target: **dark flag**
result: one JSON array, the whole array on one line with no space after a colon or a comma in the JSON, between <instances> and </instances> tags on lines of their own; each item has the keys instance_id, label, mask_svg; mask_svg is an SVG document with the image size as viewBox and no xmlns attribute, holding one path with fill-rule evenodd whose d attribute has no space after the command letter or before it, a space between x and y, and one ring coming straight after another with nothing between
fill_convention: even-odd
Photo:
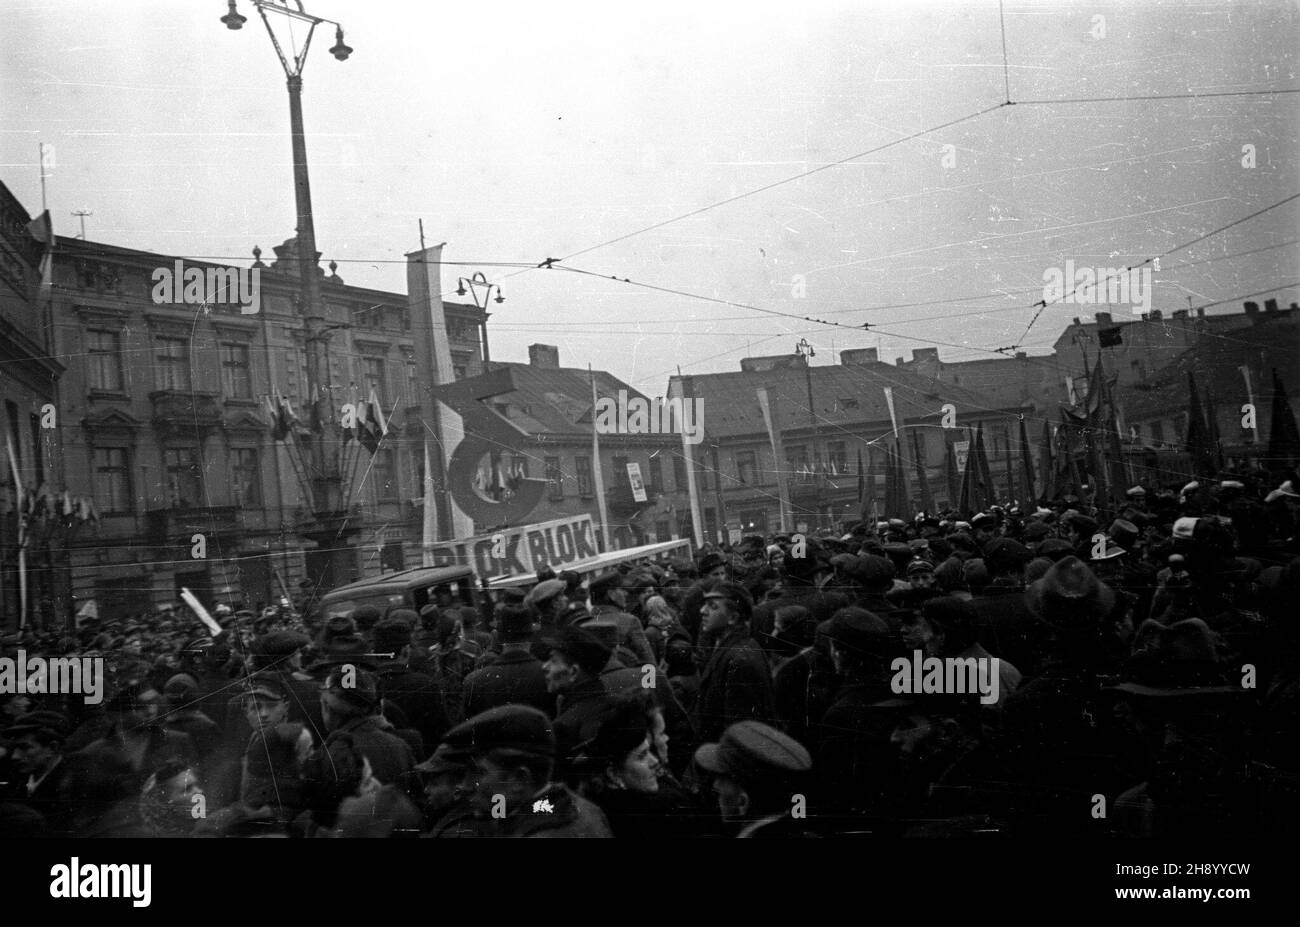
<instances>
[{"instance_id":1,"label":"dark flag","mask_svg":"<svg viewBox=\"0 0 1300 927\"><path fill-rule=\"evenodd\" d=\"M1014 469L1012 465L1011 450L1010 445L1011 441L1009 432L1004 447L1004 465L1007 490L1007 499L1008 505L1019 500L1015 490Z\"/></svg>"},{"instance_id":2,"label":"dark flag","mask_svg":"<svg viewBox=\"0 0 1300 927\"><path fill-rule=\"evenodd\" d=\"M857 490L857 499L860 513L862 512L865 500L865 477L861 449L859 449L857 456L857 473L858 477Z\"/></svg>"},{"instance_id":3,"label":"dark flag","mask_svg":"<svg viewBox=\"0 0 1300 927\"><path fill-rule=\"evenodd\" d=\"M1205 414L1213 461L1216 469L1221 470L1224 464L1222 441L1217 421L1216 406L1211 386L1207 385Z\"/></svg>"},{"instance_id":4,"label":"dark flag","mask_svg":"<svg viewBox=\"0 0 1300 927\"><path fill-rule=\"evenodd\" d=\"M1112 347L1122 344L1122 331L1120 326L1098 330L1098 338L1100 347Z\"/></svg>"},{"instance_id":5,"label":"dark flag","mask_svg":"<svg viewBox=\"0 0 1300 927\"><path fill-rule=\"evenodd\" d=\"M978 506L978 511L984 511L991 503L994 492L989 462L983 437L981 425L977 431L974 451L976 455L977 464L976 477L976 497L971 501Z\"/></svg>"},{"instance_id":6,"label":"dark flag","mask_svg":"<svg viewBox=\"0 0 1300 927\"><path fill-rule=\"evenodd\" d=\"M908 479L905 464L905 456L902 450L902 440L901 435L895 441L895 463L897 470L895 479L898 497L898 509L901 514L895 517L908 518L913 514Z\"/></svg>"},{"instance_id":7,"label":"dark flag","mask_svg":"<svg viewBox=\"0 0 1300 927\"><path fill-rule=\"evenodd\" d=\"M897 509L897 501L898 495L894 451L891 445L886 445L885 477L885 507L884 518L890 518L901 517L901 513Z\"/></svg>"},{"instance_id":8,"label":"dark flag","mask_svg":"<svg viewBox=\"0 0 1300 927\"><path fill-rule=\"evenodd\" d=\"M950 443L945 443L945 475L948 494L948 506L954 509L958 507L961 495L961 481L957 469L954 446Z\"/></svg>"},{"instance_id":9,"label":"dark flag","mask_svg":"<svg viewBox=\"0 0 1300 927\"><path fill-rule=\"evenodd\" d=\"M861 516L864 521L873 521L877 518L876 494L876 480L872 448L868 445L867 452L867 470L864 482L860 475L860 497L862 504ZM859 473L862 474L861 454L859 454Z\"/></svg>"},{"instance_id":10,"label":"dark flag","mask_svg":"<svg viewBox=\"0 0 1300 927\"><path fill-rule=\"evenodd\" d=\"M1188 375L1189 398L1188 419L1184 444L1191 459L1192 473L1196 476L1210 476L1215 472L1214 457L1210 434L1205 422L1193 373L1189 370Z\"/></svg>"},{"instance_id":11,"label":"dark flag","mask_svg":"<svg viewBox=\"0 0 1300 927\"><path fill-rule=\"evenodd\" d=\"M918 430L914 428L912 433L914 449L916 472L921 509L928 514L934 514L933 502L928 481L927 467L925 458L924 445Z\"/></svg>"},{"instance_id":12,"label":"dark flag","mask_svg":"<svg viewBox=\"0 0 1300 927\"><path fill-rule=\"evenodd\" d=\"M1022 470L1022 479L1021 484L1023 491L1024 497L1021 501L1022 506L1028 507L1031 502L1037 498L1035 491L1032 455L1030 449L1025 418L1023 412L1019 417L1019 437L1021 448Z\"/></svg>"},{"instance_id":13,"label":"dark flag","mask_svg":"<svg viewBox=\"0 0 1300 927\"><path fill-rule=\"evenodd\" d=\"M1273 372L1273 394L1267 456L1269 464L1275 469L1290 469L1300 457L1300 432L1283 383L1274 367Z\"/></svg>"},{"instance_id":14,"label":"dark flag","mask_svg":"<svg viewBox=\"0 0 1300 927\"><path fill-rule=\"evenodd\" d=\"M1053 457L1053 438L1050 423L1044 418L1039 464L1040 478L1040 490L1038 498L1046 502L1054 498L1056 491L1055 477L1056 467Z\"/></svg>"}]
</instances>

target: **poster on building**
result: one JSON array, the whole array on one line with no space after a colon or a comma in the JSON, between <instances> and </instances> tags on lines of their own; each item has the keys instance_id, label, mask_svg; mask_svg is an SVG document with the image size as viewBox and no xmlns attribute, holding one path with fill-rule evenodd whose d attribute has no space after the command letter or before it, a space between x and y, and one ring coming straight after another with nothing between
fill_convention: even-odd
<instances>
[{"instance_id":1,"label":"poster on building","mask_svg":"<svg viewBox=\"0 0 1300 927\"><path fill-rule=\"evenodd\" d=\"M629 462L626 466L634 500L641 503L647 502L648 498L638 462Z\"/></svg>"},{"instance_id":2,"label":"poster on building","mask_svg":"<svg viewBox=\"0 0 1300 927\"><path fill-rule=\"evenodd\" d=\"M970 446L970 441L961 441L952 443L958 474L964 473L965 468Z\"/></svg>"},{"instance_id":3,"label":"poster on building","mask_svg":"<svg viewBox=\"0 0 1300 927\"><path fill-rule=\"evenodd\" d=\"M498 532L436 544L432 549L433 567L464 565L472 567L480 580L532 573L547 565L557 572L592 561L598 556L592 517L588 514L506 529Z\"/></svg>"}]
</instances>

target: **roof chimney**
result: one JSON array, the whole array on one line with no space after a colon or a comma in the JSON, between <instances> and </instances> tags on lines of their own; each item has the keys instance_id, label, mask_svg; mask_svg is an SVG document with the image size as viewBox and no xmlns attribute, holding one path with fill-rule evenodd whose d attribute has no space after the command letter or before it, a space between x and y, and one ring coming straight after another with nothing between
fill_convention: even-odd
<instances>
[{"instance_id":1,"label":"roof chimney","mask_svg":"<svg viewBox=\"0 0 1300 927\"><path fill-rule=\"evenodd\" d=\"M1015 351L1015 359L1024 359L1028 357L1027 352L1021 351Z\"/></svg>"},{"instance_id":2,"label":"roof chimney","mask_svg":"<svg viewBox=\"0 0 1300 927\"><path fill-rule=\"evenodd\" d=\"M878 348L868 348L848 349L840 352L840 361L842 365L862 364L878 362Z\"/></svg>"},{"instance_id":3,"label":"roof chimney","mask_svg":"<svg viewBox=\"0 0 1300 927\"><path fill-rule=\"evenodd\" d=\"M1158 321L1162 320L1162 311L1158 309L1152 309L1149 314L1149 318L1154 321Z\"/></svg>"},{"instance_id":4,"label":"roof chimney","mask_svg":"<svg viewBox=\"0 0 1300 927\"><path fill-rule=\"evenodd\" d=\"M1172 320L1184 320L1188 318L1189 314L1188 310L1182 309L1184 310L1174 310L1171 315Z\"/></svg>"},{"instance_id":5,"label":"roof chimney","mask_svg":"<svg viewBox=\"0 0 1300 927\"><path fill-rule=\"evenodd\" d=\"M912 356L914 362L928 361L932 360L938 362L938 347L928 347L924 348L914 349Z\"/></svg>"},{"instance_id":6,"label":"roof chimney","mask_svg":"<svg viewBox=\"0 0 1300 927\"><path fill-rule=\"evenodd\" d=\"M530 366L549 369L559 369L558 347L544 344L533 344L528 347Z\"/></svg>"},{"instance_id":7,"label":"roof chimney","mask_svg":"<svg viewBox=\"0 0 1300 927\"><path fill-rule=\"evenodd\" d=\"M903 357L896 357L896 366L900 367L904 365L905 361Z\"/></svg>"},{"instance_id":8,"label":"roof chimney","mask_svg":"<svg viewBox=\"0 0 1300 927\"><path fill-rule=\"evenodd\" d=\"M1275 313L1278 309L1278 301L1274 297L1265 301L1264 310L1267 313Z\"/></svg>"},{"instance_id":9,"label":"roof chimney","mask_svg":"<svg viewBox=\"0 0 1300 927\"><path fill-rule=\"evenodd\" d=\"M1112 315L1108 312L1097 312L1094 317L1098 325L1110 325L1112 322Z\"/></svg>"}]
</instances>

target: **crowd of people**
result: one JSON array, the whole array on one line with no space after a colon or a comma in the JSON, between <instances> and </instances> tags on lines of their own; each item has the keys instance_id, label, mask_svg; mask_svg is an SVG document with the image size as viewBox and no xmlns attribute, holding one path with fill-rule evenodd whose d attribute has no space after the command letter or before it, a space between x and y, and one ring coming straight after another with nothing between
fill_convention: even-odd
<instances>
[{"instance_id":1,"label":"crowd of people","mask_svg":"<svg viewBox=\"0 0 1300 927\"><path fill-rule=\"evenodd\" d=\"M1300 817L1300 619L1300 494L1293 479L1262 485L1225 473L1172 490L1129 489L1126 505L1103 511L1071 497L1046 506L997 506L964 519L953 512L865 521L838 532L752 536L686 560L636 564L596 575L550 574L475 608L434 591L424 608L358 606L347 616L273 607L258 614L218 609L222 632L211 636L181 607L117 623L84 622L75 635L8 639L3 650L104 657L109 679L102 704L57 695L0 695L0 832L6 836L541 837L778 837L1002 835L1247 836L1283 832ZM900 686L894 661L912 656L988 664L998 676L989 690Z\"/></svg>"}]
</instances>

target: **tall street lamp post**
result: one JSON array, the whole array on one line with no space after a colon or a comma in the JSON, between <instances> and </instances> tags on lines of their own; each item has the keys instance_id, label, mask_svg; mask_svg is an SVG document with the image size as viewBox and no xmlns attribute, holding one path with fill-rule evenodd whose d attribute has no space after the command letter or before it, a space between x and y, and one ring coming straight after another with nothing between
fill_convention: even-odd
<instances>
[{"instance_id":1,"label":"tall street lamp post","mask_svg":"<svg viewBox=\"0 0 1300 927\"><path fill-rule=\"evenodd\" d=\"M320 401L327 337L323 302L321 298L301 102L302 72L315 27L323 22L336 25L336 44L329 50L338 61L346 60L353 50L344 43L342 27L336 22L308 14L299 0L253 0L253 4L261 15L286 75L289 94L296 210L301 312L304 320L307 361L307 394L313 404ZM311 508L318 517L341 509L341 488L337 461L325 453L324 434L313 431L310 437ZM269 12L308 24L308 30L300 51L292 57L286 55L268 17ZM238 13L235 0L228 0L228 13L220 19L231 30L240 30L247 18Z\"/></svg>"}]
</instances>

